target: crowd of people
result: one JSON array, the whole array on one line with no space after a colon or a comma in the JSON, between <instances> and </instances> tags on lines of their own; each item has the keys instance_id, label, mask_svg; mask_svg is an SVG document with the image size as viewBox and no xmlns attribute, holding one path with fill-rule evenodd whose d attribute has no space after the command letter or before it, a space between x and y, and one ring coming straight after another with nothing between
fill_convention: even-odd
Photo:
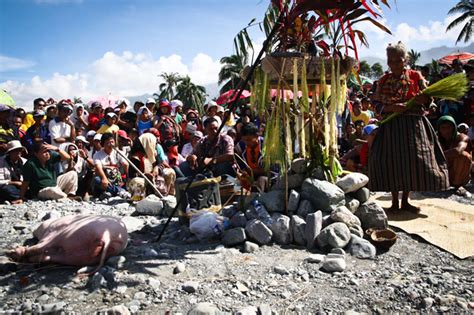
<instances>
[{"instance_id":1,"label":"crowd of people","mask_svg":"<svg viewBox=\"0 0 474 315\"><path fill-rule=\"evenodd\" d=\"M143 102L137 101L133 105L124 97L111 106L104 106L98 102L87 103L38 98L33 101L33 111L27 112L22 108L0 107L0 202L21 203L29 199L53 199L70 198L74 199L105 198L116 196L139 199L146 195L146 191L132 189L130 183L143 173L163 195L175 195L176 182L193 174L205 166L215 176L226 175L234 177L239 173L251 172L256 177L254 183L260 192L268 188L268 173L263 166L264 119L258 118L250 104L244 104L234 114L212 101L205 105L203 116L190 105L180 101L150 98ZM398 141L398 147L423 146L423 142L416 142L417 135L405 135L404 126L414 124L424 132L420 138L436 137L442 151L447 163L450 185L459 188L469 183L472 167L471 144L474 140L474 99L472 86L465 98L458 102L441 100L423 99L417 94L419 89L454 72L465 72L472 84L474 80L474 65L472 61L463 66L456 62L441 73L428 73L425 68L420 71L406 70L403 49L387 49L391 72L384 76L368 91L349 91L345 112L339 119L339 148L341 164L348 170L367 173L371 170L386 172L387 165L381 166L370 159L371 151L377 150L377 160L385 153L403 159L399 149L388 149L380 143L384 138L385 144ZM422 105L416 113L390 127L379 127L378 122L388 113L401 110L399 105L395 105L390 97L406 87L398 83L404 74L409 82L415 82L416 90L409 83L404 97L418 96ZM406 191L401 185L386 184L384 176L378 178L370 174L375 187L387 191ZM416 176L417 159L435 159L428 149L423 154L409 158L415 170L407 176ZM408 189L431 189L429 184L415 186ZM417 119L421 114L432 127L423 126L424 121ZM392 171L405 166L403 164L391 166ZM219 128L224 120L224 128Z\"/></svg>"}]
</instances>

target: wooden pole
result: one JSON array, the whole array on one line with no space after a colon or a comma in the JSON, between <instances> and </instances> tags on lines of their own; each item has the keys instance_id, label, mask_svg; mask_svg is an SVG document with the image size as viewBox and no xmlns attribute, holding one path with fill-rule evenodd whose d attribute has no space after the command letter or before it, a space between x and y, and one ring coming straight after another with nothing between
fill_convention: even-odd
<instances>
[{"instance_id":1,"label":"wooden pole","mask_svg":"<svg viewBox=\"0 0 474 315\"><path fill-rule=\"evenodd\" d=\"M149 184L157 195L158 197L163 198L163 196L161 193L152 182L148 179L146 175L142 172L123 154L120 150L114 149L119 155L127 161L132 168L144 178L145 182Z\"/></svg>"}]
</instances>

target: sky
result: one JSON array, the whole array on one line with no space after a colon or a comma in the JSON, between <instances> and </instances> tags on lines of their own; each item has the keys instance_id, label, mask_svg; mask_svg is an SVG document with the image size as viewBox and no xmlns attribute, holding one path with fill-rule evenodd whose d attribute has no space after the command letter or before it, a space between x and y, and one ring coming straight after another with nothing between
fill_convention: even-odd
<instances>
[{"instance_id":1,"label":"sky","mask_svg":"<svg viewBox=\"0 0 474 315\"><path fill-rule=\"evenodd\" d=\"M268 5L268 0L94 0L0 0L0 87L8 91L20 106L31 107L31 100L37 97L69 98L80 96L86 100L100 95L133 96L154 93L161 82L158 75L163 72L176 72L189 75L195 83L203 85L215 85L220 67L219 58L233 53L233 37L253 18L261 19ZM419 51L443 45L454 46L459 30L445 33L446 25L455 17L447 17L447 13L457 0L390 0L391 10L384 7L384 22L392 30L393 36L380 32L370 25L360 25L367 35L370 47L360 49L361 57L368 56L384 57L384 49L389 42L403 41L408 47ZM265 38L256 26L251 35L258 48Z\"/></svg>"}]
</instances>

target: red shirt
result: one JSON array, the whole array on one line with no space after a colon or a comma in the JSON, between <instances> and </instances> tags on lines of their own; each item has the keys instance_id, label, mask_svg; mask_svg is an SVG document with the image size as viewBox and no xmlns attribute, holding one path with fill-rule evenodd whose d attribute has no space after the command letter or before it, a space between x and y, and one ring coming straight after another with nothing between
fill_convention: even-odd
<instances>
[{"instance_id":1,"label":"red shirt","mask_svg":"<svg viewBox=\"0 0 474 315\"><path fill-rule=\"evenodd\" d=\"M99 125L100 121L103 119L104 115L105 114L96 114L92 113L88 115L89 129L97 131L98 130L100 126Z\"/></svg>"}]
</instances>

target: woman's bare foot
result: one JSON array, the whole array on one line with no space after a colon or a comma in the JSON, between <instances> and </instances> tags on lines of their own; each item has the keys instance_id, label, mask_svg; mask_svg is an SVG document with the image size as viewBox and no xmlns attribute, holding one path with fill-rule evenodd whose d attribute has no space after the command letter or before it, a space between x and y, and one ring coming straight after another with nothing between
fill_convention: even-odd
<instances>
[{"instance_id":1,"label":"woman's bare foot","mask_svg":"<svg viewBox=\"0 0 474 315\"><path fill-rule=\"evenodd\" d=\"M402 209L406 211L418 214L419 213L421 209L418 207L412 205L407 202L402 204Z\"/></svg>"},{"instance_id":2,"label":"woman's bare foot","mask_svg":"<svg viewBox=\"0 0 474 315\"><path fill-rule=\"evenodd\" d=\"M383 209L387 212L398 212L400 209L398 203L396 204L392 204L391 207L387 208L385 208Z\"/></svg>"}]
</instances>

